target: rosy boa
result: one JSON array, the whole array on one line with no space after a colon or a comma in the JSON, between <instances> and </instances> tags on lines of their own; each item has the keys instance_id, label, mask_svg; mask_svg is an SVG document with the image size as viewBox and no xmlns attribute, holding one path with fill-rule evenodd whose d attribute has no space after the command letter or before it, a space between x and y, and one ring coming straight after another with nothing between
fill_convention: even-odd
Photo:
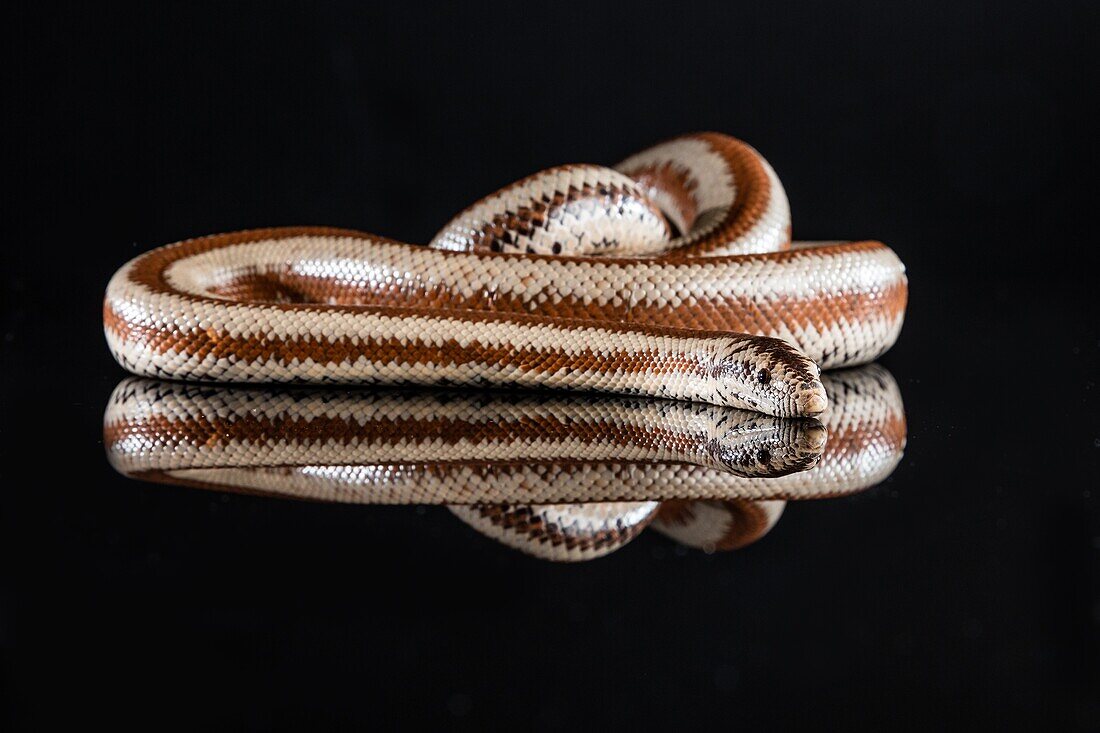
<instances>
[{"instance_id":1,"label":"rosy boa","mask_svg":"<svg viewBox=\"0 0 1100 733\"><path fill-rule=\"evenodd\" d=\"M443 504L482 533L542 558L560 560L592 559L622 547L650 523L683 544L708 550L737 548L762 536L777 520L787 500L840 496L863 490L886 479L900 461L906 438L904 410L896 383L884 368L874 365L826 373L823 379L832 401L820 420L789 419L704 404L637 398L385 391L349 392L225 388L142 379L126 379L114 391L104 416L104 441L112 466L133 478L204 488L319 501L382 504Z\"/></svg>"},{"instance_id":2,"label":"rosy boa","mask_svg":"<svg viewBox=\"0 0 1100 733\"><path fill-rule=\"evenodd\" d=\"M788 199L772 167L750 146L718 133L702 133L672 139L624 160L613 169L575 164L543 171L504 188L461 213L424 248L363 233L323 228L267 229L189 240L147 252L122 267L108 285L103 314L108 343L119 364L140 375L205 381L343 383L536 387L602 391L707 402L784 416L819 415L828 403L819 370L868 363L894 344L902 324L908 294L903 265L892 251L879 242L791 243Z\"/></svg>"}]
</instances>

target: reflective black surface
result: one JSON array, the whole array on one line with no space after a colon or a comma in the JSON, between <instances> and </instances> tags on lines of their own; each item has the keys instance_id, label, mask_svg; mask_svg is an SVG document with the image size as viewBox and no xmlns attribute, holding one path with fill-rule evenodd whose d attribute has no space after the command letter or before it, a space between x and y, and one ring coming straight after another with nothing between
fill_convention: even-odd
<instances>
[{"instance_id":1,"label":"reflective black surface","mask_svg":"<svg viewBox=\"0 0 1100 733\"><path fill-rule=\"evenodd\" d=\"M1092 55L1098 12L1086 3L992 5L952 2L902 9L858 3L772 7L574 8L528 14L508 8L200 7L16 10L4 68L11 119L8 214L0 277L2 404L0 628L5 726L39 730L67 721L226 729L346 728L390 724L550 730L619 726L888 729L1095 730L1100 724L1100 501L1095 239L1097 144L1089 103L1098 85ZM791 504L771 533L742 551L705 555L649 531L609 557L570 566L543 562L482 538L443 509L305 503L156 486L123 478L108 465L101 440L103 407L122 374L107 354L100 329L100 298L109 275L133 253L184 237L253 226L320 223L423 241L454 212L500 185L545 166L572 161L609 162L667 136L706 127L734 133L761 149L785 181L798 238L880 237L908 264L912 298L902 339L883 361L902 388L909 428L905 459L883 486L847 498Z\"/></svg>"},{"instance_id":2,"label":"reflective black surface","mask_svg":"<svg viewBox=\"0 0 1100 733\"><path fill-rule=\"evenodd\" d=\"M141 482L281 499L374 505L446 505L465 523L500 543L546 560L584 562L623 548L650 525L683 546L710 552L744 548L771 530L789 501L829 499L863 492L884 482L902 460L907 434L902 400L896 380L879 364L829 372L821 377L830 403L820 419L784 418L708 404L615 395L459 390L212 385L127 377L109 397L103 420L103 442L108 461L120 473Z\"/></svg>"}]
</instances>

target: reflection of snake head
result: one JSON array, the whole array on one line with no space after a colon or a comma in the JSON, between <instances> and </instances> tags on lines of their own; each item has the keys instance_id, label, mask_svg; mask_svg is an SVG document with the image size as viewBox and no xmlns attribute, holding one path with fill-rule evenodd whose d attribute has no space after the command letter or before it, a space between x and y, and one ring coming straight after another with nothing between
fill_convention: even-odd
<instances>
[{"instance_id":1,"label":"reflection of snake head","mask_svg":"<svg viewBox=\"0 0 1100 733\"><path fill-rule=\"evenodd\" d=\"M817 420L775 418L747 412L737 411L722 416L716 423L714 437L709 444L710 458L719 465L737 475L754 478L778 477L812 468L822 456L827 438L827 430Z\"/></svg>"},{"instance_id":2,"label":"reflection of snake head","mask_svg":"<svg viewBox=\"0 0 1100 733\"><path fill-rule=\"evenodd\" d=\"M725 399L724 403L779 416L816 416L826 409L828 402L818 365L786 342L775 338L734 337L721 345L714 361L714 389Z\"/></svg>"}]
</instances>

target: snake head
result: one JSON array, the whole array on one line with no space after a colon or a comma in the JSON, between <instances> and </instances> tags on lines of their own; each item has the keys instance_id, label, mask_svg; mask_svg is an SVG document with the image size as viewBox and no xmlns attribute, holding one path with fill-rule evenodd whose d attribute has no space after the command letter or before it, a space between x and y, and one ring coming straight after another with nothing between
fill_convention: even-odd
<instances>
[{"instance_id":1,"label":"snake head","mask_svg":"<svg viewBox=\"0 0 1100 733\"><path fill-rule=\"evenodd\" d=\"M748 478L773 478L810 469L816 465L823 453L827 440L827 429L815 419L780 418L742 410L731 410L714 424L714 436L709 445L710 459L720 467L736 475Z\"/></svg>"},{"instance_id":2,"label":"snake head","mask_svg":"<svg viewBox=\"0 0 1100 733\"><path fill-rule=\"evenodd\" d=\"M788 343L780 339L758 336L738 336L722 340L713 363L714 390L723 403L781 417L810 417L818 415L826 409L828 402L818 365Z\"/></svg>"}]
</instances>

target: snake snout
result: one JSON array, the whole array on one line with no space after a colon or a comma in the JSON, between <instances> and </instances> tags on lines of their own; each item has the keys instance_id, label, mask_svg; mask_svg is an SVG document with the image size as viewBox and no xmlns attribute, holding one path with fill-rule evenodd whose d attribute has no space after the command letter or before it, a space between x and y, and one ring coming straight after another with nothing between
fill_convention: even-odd
<instances>
[{"instance_id":1,"label":"snake snout","mask_svg":"<svg viewBox=\"0 0 1100 733\"><path fill-rule=\"evenodd\" d=\"M827 431L817 420L784 418L769 416L738 410L730 413L733 417L725 422L709 445L710 456L715 464L736 475L753 478L769 478L782 476L812 468L821 458L827 439Z\"/></svg>"},{"instance_id":2,"label":"snake snout","mask_svg":"<svg viewBox=\"0 0 1100 733\"><path fill-rule=\"evenodd\" d=\"M774 475L784 475L807 470L816 466L823 455L829 432L817 419L806 418L804 419L784 419L784 428L783 437L780 442L783 448L780 454L782 464L773 466Z\"/></svg>"},{"instance_id":3,"label":"snake snout","mask_svg":"<svg viewBox=\"0 0 1100 733\"><path fill-rule=\"evenodd\" d=\"M773 353L772 369L777 375L776 380L785 393L786 415L798 417L816 417L828 408L828 397L821 376L821 369L817 364L800 352L788 346L789 351L780 350Z\"/></svg>"},{"instance_id":4,"label":"snake snout","mask_svg":"<svg viewBox=\"0 0 1100 733\"><path fill-rule=\"evenodd\" d=\"M798 445L801 450L807 453L812 453L821 454L828 440L828 430L821 424L815 421L805 423L799 431L798 438Z\"/></svg>"},{"instance_id":5,"label":"snake snout","mask_svg":"<svg viewBox=\"0 0 1100 733\"><path fill-rule=\"evenodd\" d=\"M795 402L798 414L806 416L818 416L828 407L828 401L824 386L818 378L815 384L811 383L804 386L797 392Z\"/></svg>"}]
</instances>

